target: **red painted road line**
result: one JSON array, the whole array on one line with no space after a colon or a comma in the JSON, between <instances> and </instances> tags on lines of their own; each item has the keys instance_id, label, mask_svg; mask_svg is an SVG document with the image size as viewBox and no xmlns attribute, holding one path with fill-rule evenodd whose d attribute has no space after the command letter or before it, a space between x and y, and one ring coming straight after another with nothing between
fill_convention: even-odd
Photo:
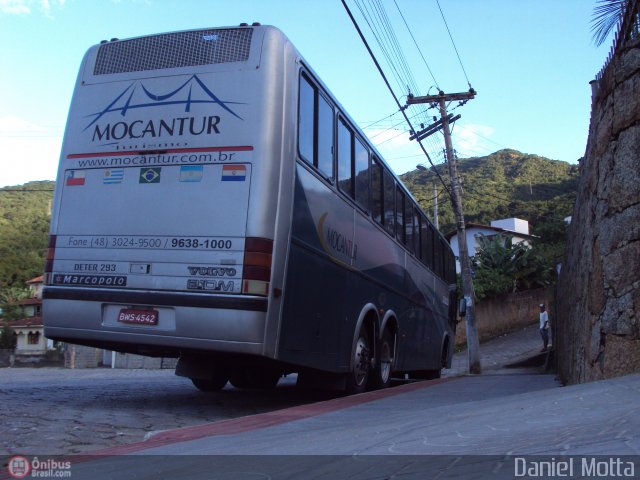
<instances>
[{"instance_id":1,"label":"red painted road line","mask_svg":"<svg viewBox=\"0 0 640 480\"><path fill-rule=\"evenodd\" d=\"M96 459L103 456L124 455L153 448L212 436L236 434L277 425L308 418L413 391L454 380L461 377L452 377L441 379L411 383L391 388L338 398L254 415L161 432L153 436L149 440L100 450L78 455L84 461ZM74 459L77 464L78 458L68 457Z\"/></svg>"}]
</instances>

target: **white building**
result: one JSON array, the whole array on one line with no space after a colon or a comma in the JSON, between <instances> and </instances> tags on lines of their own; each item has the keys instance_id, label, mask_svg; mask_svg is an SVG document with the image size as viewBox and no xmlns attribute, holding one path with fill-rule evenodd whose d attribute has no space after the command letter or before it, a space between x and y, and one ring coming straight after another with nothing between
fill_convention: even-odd
<instances>
[{"instance_id":1,"label":"white building","mask_svg":"<svg viewBox=\"0 0 640 480\"><path fill-rule=\"evenodd\" d=\"M513 237L513 243L525 242L529 245L531 240L536 237L529 234L529 225L528 221L516 218L509 218L492 221L490 225L485 225L473 223L465 223L467 245L469 256L471 257L475 256L479 248L477 238L481 236L490 237L499 235L505 238L509 236ZM451 246L456 259L456 272L460 274L459 253L459 248L457 234L456 230L445 235Z\"/></svg>"}]
</instances>

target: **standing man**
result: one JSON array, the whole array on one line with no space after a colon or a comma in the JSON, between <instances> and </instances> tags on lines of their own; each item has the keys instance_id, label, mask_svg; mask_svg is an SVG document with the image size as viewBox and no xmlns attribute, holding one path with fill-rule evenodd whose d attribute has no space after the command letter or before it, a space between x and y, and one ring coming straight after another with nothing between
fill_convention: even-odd
<instances>
[{"instance_id":1,"label":"standing man","mask_svg":"<svg viewBox=\"0 0 640 480\"><path fill-rule=\"evenodd\" d=\"M540 309L539 319L540 323L540 332L543 342L543 349L540 351L544 352L547 351L549 341L549 337L548 333L549 331L548 314L543 303L539 305Z\"/></svg>"}]
</instances>

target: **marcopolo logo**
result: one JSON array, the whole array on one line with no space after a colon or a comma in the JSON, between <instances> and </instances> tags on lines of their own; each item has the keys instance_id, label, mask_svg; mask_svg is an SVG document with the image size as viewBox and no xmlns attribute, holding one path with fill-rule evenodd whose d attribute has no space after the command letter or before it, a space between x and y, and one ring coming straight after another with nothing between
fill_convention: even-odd
<instances>
[{"instance_id":1,"label":"marcopolo logo","mask_svg":"<svg viewBox=\"0 0 640 480\"><path fill-rule=\"evenodd\" d=\"M147 139L218 134L221 132L221 117L217 115L191 115L192 107L199 105L216 105L224 111L239 119L244 120L230 106L243 104L242 102L226 101L219 98L195 73L179 87L167 92L154 92L140 81L133 82L107 104L105 108L87 116L91 119L83 131L90 130L92 142L116 143L121 140L138 139ZM126 116L131 111L160 107L165 109L171 107L174 113L176 106L183 106L185 115L165 117L160 114L155 117L144 120L138 119L127 121Z\"/></svg>"}]
</instances>

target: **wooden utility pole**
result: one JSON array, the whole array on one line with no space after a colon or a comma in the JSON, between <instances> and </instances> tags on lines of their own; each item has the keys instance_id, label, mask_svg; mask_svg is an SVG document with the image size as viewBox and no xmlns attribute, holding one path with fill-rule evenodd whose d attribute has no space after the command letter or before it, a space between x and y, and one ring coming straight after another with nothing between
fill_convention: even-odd
<instances>
[{"instance_id":1,"label":"wooden utility pole","mask_svg":"<svg viewBox=\"0 0 640 480\"><path fill-rule=\"evenodd\" d=\"M442 91L437 95L414 97L410 95L407 101L408 104L433 103L439 106L444 137L450 179L452 204L456 220L460 263L464 298L466 303L466 330L468 353L468 368L470 374L481 374L481 365L479 351L479 342L474 304L474 295L471 266L467 247L466 232L462 201L461 188L457 172L456 158L453 151L450 128L450 120L447 114L446 102L455 100L466 101L474 98L476 93L472 88L467 92L446 94Z\"/></svg>"}]
</instances>

